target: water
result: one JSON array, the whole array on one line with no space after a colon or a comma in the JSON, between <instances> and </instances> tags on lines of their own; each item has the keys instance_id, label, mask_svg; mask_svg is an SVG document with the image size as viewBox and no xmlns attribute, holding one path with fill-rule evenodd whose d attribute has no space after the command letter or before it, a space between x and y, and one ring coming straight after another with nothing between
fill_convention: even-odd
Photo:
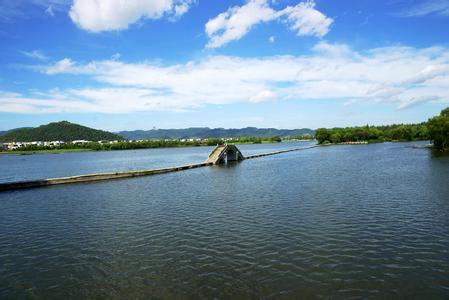
<instances>
[{"instance_id":1,"label":"water","mask_svg":"<svg viewBox=\"0 0 449 300\"><path fill-rule=\"evenodd\" d=\"M188 148L142 149L136 150L97 152L77 152L29 155L0 155L0 164L1 168L0 177L0 182L9 182L25 180L31 180L60 177L106 172L124 171L172 167L187 164L204 162L214 147L190 147ZM298 147L304 147L314 144L313 142L287 142L289 143L267 144L255 144L237 145L246 155L256 154Z\"/></svg>"},{"instance_id":2,"label":"water","mask_svg":"<svg viewBox=\"0 0 449 300\"><path fill-rule=\"evenodd\" d=\"M269 299L361 298L445 299L449 298L449 156L432 156L428 149L413 149L403 142L369 145L324 147L249 160L223 167L217 166L148 177L0 193L0 298L34 298L57 299L73 298L234 299L262 298ZM62 155L28 156L0 157L1 180L55 176L96 171L160 166L164 164L203 161L209 148L164 149L123 152L75 153ZM288 148L298 144L240 146L244 154L272 151L271 147ZM5 165L15 168L14 172L4 169ZM156 162L151 158L163 158L165 162Z\"/></svg>"}]
</instances>

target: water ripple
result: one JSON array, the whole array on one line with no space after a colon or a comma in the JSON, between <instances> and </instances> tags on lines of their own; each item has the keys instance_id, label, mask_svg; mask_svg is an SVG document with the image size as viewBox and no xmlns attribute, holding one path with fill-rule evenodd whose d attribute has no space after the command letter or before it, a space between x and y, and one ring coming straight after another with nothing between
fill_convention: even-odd
<instances>
[{"instance_id":1,"label":"water ripple","mask_svg":"<svg viewBox=\"0 0 449 300\"><path fill-rule=\"evenodd\" d=\"M198 299L288 299L417 298L446 299L449 295L449 163L448 157L432 158L428 152L407 148L400 144L385 144L354 147L348 146L321 148L246 161L226 167L212 167L150 177L4 193L0 195L0 298L41 298L50 299L73 298Z\"/></svg>"}]
</instances>

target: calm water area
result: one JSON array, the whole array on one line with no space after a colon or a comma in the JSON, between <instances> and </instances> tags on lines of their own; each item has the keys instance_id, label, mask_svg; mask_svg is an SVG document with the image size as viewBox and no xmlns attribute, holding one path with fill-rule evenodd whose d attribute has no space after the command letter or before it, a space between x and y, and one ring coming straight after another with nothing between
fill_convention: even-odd
<instances>
[{"instance_id":1,"label":"calm water area","mask_svg":"<svg viewBox=\"0 0 449 300\"><path fill-rule=\"evenodd\" d=\"M449 299L449 156L437 156L428 149L413 149L410 143L385 143L381 144L321 147L254 159L230 164L146 177L6 192L0 192L0 299L319 299ZM101 172L135 170L174 166L204 161L213 147L183 148L26 155L0 155L0 182L56 177ZM308 146L311 142L286 143L237 146L247 155Z\"/></svg>"}]
</instances>

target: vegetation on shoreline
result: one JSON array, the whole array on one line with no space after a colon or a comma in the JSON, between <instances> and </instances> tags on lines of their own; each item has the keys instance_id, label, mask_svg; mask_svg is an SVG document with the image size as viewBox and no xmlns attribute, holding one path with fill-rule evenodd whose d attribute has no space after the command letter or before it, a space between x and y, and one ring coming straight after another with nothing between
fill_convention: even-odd
<instances>
[{"instance_id":1,"label":"vegetation on shoreline","mask_svg":"<svg viewBox=\"0 0 449 300\"><path fill-rule=\"evenodd\" d=\"M317 130L315 137L319 144L333 143L338 144L338 143L357 142L365 141L369 143L389 141L406 141L429 140L430 136L426 123L419 124L405 124L385 126L368 126L358 127L336 128L329 129L321 128Z\"/></svg>"},{"instance_id":2,"label":"vegetation on shoreline","mask_svg":"<svg viewBox=\"0 0 449 300\"><path fill-rule=\"evenodd\" d=\"M313 140L315 139L314 135L307 133L300 135L287 136L289 137L282 138L282 140L287 141L300 141L309 140Z\"/></svg>"},{"instance_id":3,"label":"vegetation on shoreline","mask_svg":"<svg viewBox=\"0 0 449 300\"><path fill-rule=\"evenodd\" d=\"M43 150L16 150L0 151L0 155L10 154L17 155L23 155L40 154L53 153L55 154L59 153L74 152L83 152L94 151L90 149L57 149L51 148L53 149Z\"/></svg>"},{"instance_id":4,"label":"vegetation on shoreline","mask_svg":"<svg viewBox=\"0 0 449 300\"><path fill-rule=\"evenodd\" d=\"M441 151L449 151L449 107L441 111L440 115L432 118L427 122L427 125L430 137L433 142L434 149Z\"/></svg>"},{"instance_id":5,"label":"vegetation on shoreline","mask_svg":"<svg viewBox=\"0 0 449 300\"><path fill-rule=\"evenodd\" d=\"M209 146L226 143L231 144L250 144L273 143L282 142L281 138L277 137L265 138L245 137L229 140L213 138L206 140L181 141L179 140L155 140L133 141L119 141L115 143L105 143L93 142L81 144L76 144L68 143L57 146L46 146L28 145L15 150L2 152L5 154L46 153L66 152L89 151L99 151L122 150L158 148L188 147Z\"/></svg>"},{"instance_id":6,"label":"vegetation on shoreline","mask_svg":"<svg viewBox=\"0 0 449 300\"><path fill-rule=\"evenodd\" d=\"M444 151L449 150L449 107L442 111L440 115L432 118L427 122L419 124L404 124L384 126L369 126L357 127L335 128L329 129L321 128L316 131L315 137L319 144L358 142L364 141L369 143L389 141L408 141L429 140L433 141L434 149Z\"/></svg>"}]
</instances>

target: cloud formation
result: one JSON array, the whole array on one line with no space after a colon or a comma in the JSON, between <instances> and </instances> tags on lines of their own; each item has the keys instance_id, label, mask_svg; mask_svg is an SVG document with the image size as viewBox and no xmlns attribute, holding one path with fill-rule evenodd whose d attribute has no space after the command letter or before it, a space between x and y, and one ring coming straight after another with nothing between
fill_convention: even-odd
<instances>
[{"instance_id":1,"label":"cloud formation","mask_svg":"<svg viewBox=\"0 0 449 300\"><path fill-rule=\"evenodd\" d=\"M52 17L56 14L54 12L53 10L53 6L51 5L49 5L45 11L46 14Z\"/></svg>"},{"instance_id":2,"label":"cloud formation","mask_svg":"<svg viewBox=\"0 0 449 300\"><path fill-rule=\"evenodd\" d=\"M247 4L230 8L225 12L208 21L205 26L205 30L210 40L206 47L213 48L221 47L231 41L240 39L250 31L252 27L262 22L267 22L276 19L276 11L270 8L266 0L250 0Z\"/></svg>"},{"instance_id":3,"label":"cloud formation","mask_svg":"<svg viewBox=\"0 0 449 300\"><path fill-rule=\"evenodd\" d=\"M434 14L434 15L449 16L449 0L428 0L416 5L411 6L410 8L400 13L400 16L405 17L419 17Z\"/></svg>"},{"instance_id":4,"label":"cloud formation","mask_svg":"<svg viewBox=\"0 0 449 300\"><path fill-rule=\"evenodd\" d=\"M308 2L303 2L293 7L289 6L277 14L281 17L285 16L289 25L290 29L296 32L298 36L306 36L308 35L313 36L322 37L328 33L333 22L331 18L326 17L323 13L315 9L315 1L306 1Z\"/></svg>"},{"instance_id":5,"label":"cloud formation","mask_svg":"<svg viewBox=\"0 0 449 300\"><path fill-rule=\"evenodd\" d=\"M34 50L32 51L21 51L21 53L25 56L29 58L35 59L43 61L48 59L48 58L42 51L38 50Z\"/></svg>"},{"instance_id":6,"label":"cloud formation","mask_svg":"<svg viewBox=\"0 0 449 300\"><path fill-rule=\"evenodd\" d=\"M89 86L61 90L57 89L36 94L23 95L7 93L0 94L0 111L22 113L79 112L123 113L145 111L177 111L197 109L206 105L223 105L237 103L256 103L266 101L310 101L329 100L350 103L365 101L392 104L401 109L429 102L449 103L449 49L444 47L416 48L402 46L378 48L363 52L356 52L346 45L321 42L315 46L309 55L287 56L276 56L260 58L247 58L228 56L212 56L196 61L190 61L182 64L164 65L149 62L129 63L111 59L86 63L79 63L67 58L52 64L41 66L38 70L47 76L57 76L61 74L82 77L85 81L93 80Z\"/></svg>"},{"instance_id":7,"label":"cloud formation","mask_svg":"<svg viewBox=\"0 0 449 300\"><path fill-rule=\"evenodd\" d=\"M71 59L65 58L50 66L46 69L46 73L50 75L53 74L63 73L67 71L72 70L72 72L74 71L70 68L74 65L74 63Z\"/></svg>"},{"instance_id":8,"label":"cloud formation","mask_svg":"<svg viewBox=\"0 0 449 300\"><path fill-rule=\"evenodd\" d=\"M41 12L49 15L64 10L68 7L70 0L11 0L0 0L0 22L9 22L15 19L20 18L26 17L29 12L32 8L38 8Z\"/></svg>"},{"instance_id":9,"label":"cloud formation","mask_svg":"<svg viewBox=\"0 0 449 300\"><path fill-rule=\"evenodd\" d=\"M96 0L74 0L73 4L69 12L69 16L75 24L86 31L96 32L118 30L127 29L132 24L137 22L142 19L159 19L165 16L173 18L178 17L187 12L194 0L110 0L106 1Z\"/></svg>"},{"instance_id":10,"label":"cloud formation","mask_svg":"<svg viewBox=\"0 0 449 300\"><path fill-rule=\"evenodd\" d=\"M333 21L315 8L315 2L311 1L301 2L295 6L290 6L278 11L270 7L268 0L249 0L245 5L233 7L213 18L208 21L205 26L205 31L209 38L207 48L218 48L234 40L238 40L248 33L253 27L261 23L277 20L284 23L299 36L313 36L322 37L327 34Z\"/></svg>"}]
</instances>

